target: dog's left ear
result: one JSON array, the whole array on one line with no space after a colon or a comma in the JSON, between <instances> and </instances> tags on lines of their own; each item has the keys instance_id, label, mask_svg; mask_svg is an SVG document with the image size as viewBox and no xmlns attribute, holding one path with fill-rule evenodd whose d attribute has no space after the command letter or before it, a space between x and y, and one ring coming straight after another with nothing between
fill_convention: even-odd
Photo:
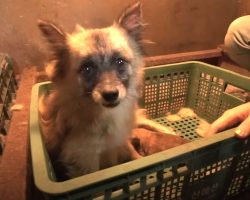
<instances>
[{"instance_id":1,"label":"dog's left ear","mask_svg":"<svg viewBox=\"0 0 250 200\"><path fill-rule=\"evenodd\" d=\"M60 51L64 49L66 44L66 38L65 33L54 24L46 21L38 20L38 26L45 37L49 43L53 51L55 51L56 54L58 50L59 51Z\"/></svg>"},{"instance_id":2,"label":"dog's left ear","mask_svg":"<svg viewBox=\"0 0 250 200\"><path fill-rule=\"evenodd\" d=\"M38 24L38 25L41 31L47 40L53 52L53 60L56 60L56 64L54 61L53 65L49 65L49 73L48 75L52 81L56 81L57 79L61 78L66 74L67 68L69 65L69 53L68 48L66 42L66 34L60 29L55 25L52 23L40 20L39 19Z\"/></svg>"},{"instance_id":3,"label":"dog's left ear","mask_svg":"<svg viewBox=\"0 0 250 200\"><path fill-rule=\"evenodd\" d=\"M138 2L134 4L125 9L125 10L120 17L118 21L118 24L127 31L127 32L135 41L139 42L141 39L142 32L143 28L142 17L142 11L141 7L142 7L140 2Z\"/></svg>"}]
</instances>

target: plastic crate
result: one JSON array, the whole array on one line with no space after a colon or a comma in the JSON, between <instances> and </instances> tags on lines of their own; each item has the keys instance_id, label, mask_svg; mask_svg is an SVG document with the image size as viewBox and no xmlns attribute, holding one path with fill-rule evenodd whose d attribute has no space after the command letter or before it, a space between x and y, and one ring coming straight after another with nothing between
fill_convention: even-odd
<instances>
[{"instance_id":1,"label":"plastic crate","mask_svg":"<svg viewBox=\"0 0 250 200\"><path fill-rule=\"evenodd\" d=\"M164 199L228 199L250 189L250 148L249 139L241 140L234 137L233 129L218 134L208 139L200 138L194 133L195 127L200 122L195 118L189 118L182 121L171 123L166 121L165 114L169 111L176 111L182 107L191 107L202 117L210 121L218 117L227 109L243 103L243 100L224 91L229 83L250 92L250 78L200 62L187 62L183 63L146 68L145 73L143 98L141 100L141 105L146 107L150 116L158 122L171 126L186 138L193 141L189 143L133 161L62 182L57 182L48 156L42 140L41 132L38 121L38 99L40 95L50 89L50 82L39 83L33 87L30 114L30 134L32 161L35 184L44 194L49 199L65 199L69 200L84 199L153 199L157 200Z\"/></svg>"},{"instance_id":2,"label":"plastic crate","mask_svg":"<svg viewBox=\"0 0 250 200\"><path fill-rule=\"evenodd\" d=\"M11 115L10 108L12 104L13 99L14 99L16 94L17 84L13 68L13 64L12 60L9 55L1 53L0 54L0 135L1 139L0 144L0 155L2 154L4 145L4 138L8 131L10 119L11 119Z\"/></svg>"}]
</instances>

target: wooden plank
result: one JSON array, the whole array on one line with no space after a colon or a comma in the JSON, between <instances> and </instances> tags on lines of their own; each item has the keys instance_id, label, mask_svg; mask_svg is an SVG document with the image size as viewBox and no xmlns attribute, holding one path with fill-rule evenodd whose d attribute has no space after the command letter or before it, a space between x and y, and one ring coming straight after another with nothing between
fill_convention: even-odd
<instances>
[{"instance_id":1,"label":"wooden plank","mask_svg":"<svg viewBox=\"0 0 250 200\"><path fill-rule=\"evenodd\" d=\"M186 61L199 60L207 59L212 58L218 58L222 56L222 50L218 48L217 49L213 49L207 50L198 51L182 53L172 54L164 55L149 57L145 58L146 66L151 66L155 65L168 64L182 62Z\"/></svg>"}]
</instances>

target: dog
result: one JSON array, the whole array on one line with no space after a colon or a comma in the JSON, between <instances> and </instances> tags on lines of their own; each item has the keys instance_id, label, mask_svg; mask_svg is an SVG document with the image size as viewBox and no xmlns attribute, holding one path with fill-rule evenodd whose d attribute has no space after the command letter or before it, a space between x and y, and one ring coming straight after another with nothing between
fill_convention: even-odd
<instances>
[{"instance_id":1,"label":"dog","mask_svg":"<svg viewBox=\"0 0 250 200\"><path fill-rule=\"evenodd\" d=\"M38 25L42 33L46 38L53 53L53 58L46 70L49 77L52 83L52 89L47 93L42 95L39 100L40 125L43 133L43 138L47 149L55 169L57 177L62 180L76 177L142 157L134 148L129 140L132 130L139 124L142 126L150 122L152 129L166 129L157 125L147 119L138 120L136 115L138 108L137 103L142 82L143 69L142 42L142 33L143 29L141 3L138 2L126 8L117 21L110 26L105 28L95 29L87 29L77 25L75 31L71 34L66 33L55 25L45 21L39 21ZM168 132L168 128L164 131Z\"/></svg>"},{"instance_id":2,"label":"dog","mask_svg":"<svg viewBox=\"0 0 250 200\"><path fill-rule=\"evenodd\" d=\"M132 144L135 149L140 155L144 157L147 156L166 150L187 143L191 141L189 141L180 137L180 136L172 134L168 134L160 132L155 132L150 130L146 128L134 128L132 132L130 139Z\"/></svg>"}]
</instances>

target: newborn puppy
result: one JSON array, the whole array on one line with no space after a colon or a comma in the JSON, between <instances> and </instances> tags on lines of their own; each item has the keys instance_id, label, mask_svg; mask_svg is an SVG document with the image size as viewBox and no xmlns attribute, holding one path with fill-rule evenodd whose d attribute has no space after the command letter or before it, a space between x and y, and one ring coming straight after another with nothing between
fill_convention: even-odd
<instances>
[{"instance_id":1,"label":"newborn puppy","mask_svg":"<svg viewBox=\"0 0 250 200\"><path fill-rule=\"evenodd\" d=\"M151 131L143 128L138 128L133 130L131 137L131 142L137 152L142 156L146 156L172 148L189 142L188 140L184 139L179 136L171 134L166 134L164 133Z\"/></svg>"}]
</instances>

